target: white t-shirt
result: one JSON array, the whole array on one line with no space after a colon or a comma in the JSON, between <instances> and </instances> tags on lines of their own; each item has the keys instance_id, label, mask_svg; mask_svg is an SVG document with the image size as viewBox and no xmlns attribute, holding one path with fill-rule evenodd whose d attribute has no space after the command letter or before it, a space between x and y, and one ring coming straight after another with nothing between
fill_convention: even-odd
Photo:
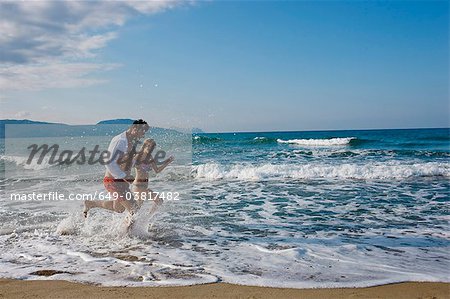
<instances>
[{"instance_id":1,"label":"white t-shirt","mask_svg":"<svg viewBox=\"0 0 450 299\"><path fill-rule=\"evenodd\" d=\"M105 165L110 174L116 179L120 179L125 178L127 174L120 168L117 162L118 159L127 152L128 148L128 141L126 136L126 132L124 132L114 137L113 137L108 148L109 153L111 153L110 158L115 158Z\"/></svg>"}]
</instances>

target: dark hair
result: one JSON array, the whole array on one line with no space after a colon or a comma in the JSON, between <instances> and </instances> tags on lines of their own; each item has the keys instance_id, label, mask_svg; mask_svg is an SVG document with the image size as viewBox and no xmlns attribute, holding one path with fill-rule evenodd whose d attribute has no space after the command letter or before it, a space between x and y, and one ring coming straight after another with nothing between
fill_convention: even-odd
<instances>
[{"instance_id":1,"label":"dark hair","mask_svg":"<svg viewBox=\"0 0 450 299\"><path fill-rule=\"evenodd\" d=\"M138 127L142 128L146 131L149 131L147 130L151 127L147 124L147 122L142 119L137 119L139 120L135 120L131 126L132 127Z\"/></svg>"},{"instance_id":2,"label":"dark hair","mask_svg":"<svg viewBox=\"0 0 450 299\"><path fill-rule=\"evenodd\" d=\"M142 119L137 119L139 120L136 120L132 123L134 124L143 125L147 125L147 122Z\"/></svg>"}]
</instances>

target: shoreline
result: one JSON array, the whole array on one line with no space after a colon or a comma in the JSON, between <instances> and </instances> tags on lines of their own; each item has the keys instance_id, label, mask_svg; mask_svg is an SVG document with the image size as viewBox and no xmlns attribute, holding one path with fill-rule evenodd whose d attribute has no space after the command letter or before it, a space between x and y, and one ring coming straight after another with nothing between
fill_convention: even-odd
<instances>
[{"instance_id":1,"label":"shoreline","mask_svg":"<svg viewBox=\"0 0 450 299\"><path fill-rule=\"evenodd\" d=\"M400 299L405 298L450 298L450 283L442 282L406 282L389 284L378 286L359 288L334 288L304 289L282 288L248 286L223 283L214 283L198 285L184 286L138 287L105 287L60 280L28 280L0 279L0 297L11 298L81 298L123 298L128 295L134 298L240 298L262 299L267 298L332 298L336 299L343 298L395 298Z\"/></svg>"}]
</instances>

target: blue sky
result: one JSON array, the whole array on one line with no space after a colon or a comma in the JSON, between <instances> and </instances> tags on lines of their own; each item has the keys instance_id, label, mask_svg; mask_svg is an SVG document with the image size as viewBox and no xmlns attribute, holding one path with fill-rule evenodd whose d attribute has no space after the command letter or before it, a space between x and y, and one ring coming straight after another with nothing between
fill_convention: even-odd
<instances>
[{"instance_id":1,"label":"blue sky","mask_svg":"<svg viewBox=\"0 0 450 299\"><path fill-rule=\"evenodd\" d=\"M11 3L3 11L3 31L11 32L2 43L0 93L1 118L22 118L79 124L95 123L100 120L114 118L144 118L154 126L199 127L207 131L251 131L439 127L449 127L449 5L447 1L328 2L282 1L185 2L163 1L157 3L124 1L119 3L81 2L77 5L66 2L43 2L32 9Z\"/></svg>"}]
</instances>

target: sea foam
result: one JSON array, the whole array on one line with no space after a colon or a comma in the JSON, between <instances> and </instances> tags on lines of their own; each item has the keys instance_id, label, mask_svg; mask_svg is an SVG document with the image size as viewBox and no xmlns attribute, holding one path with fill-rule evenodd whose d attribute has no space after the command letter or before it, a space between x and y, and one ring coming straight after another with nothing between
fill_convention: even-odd
<instances>
[{"instance_id":1,"label":"sea foam","mask_svg":"<svg viewBox=\"0 0 450 299\"><path fill-rule=\"evenodd\" d=\"M447 163L431 162L407 164L396 161L397 162L372 162L364 164L353 164L347 163L334 165L314 163L297 165L293 164L267 164L257 165L235 164L230 166L226 166L216 163L208 163L194 166L193 171L194 178L210 180L225 179L251 180L268 179L281 179L285 178L302 179L331 178L354 179L399 179L412 177L441 176L450 177L450 167Z\"/></svg>"},{"instance_id":2,"label":"sea foam","mask_svg":"<svg viewBox=\"0 0 450 299\"><path fill-rule=\"evenodd\" d=\"M287 140L277 139L277 142L280 143L291 144L305 146L341 146L350 144L351 141L357 139L354 137L346 137L345 138L341 138L319 139L293 139Z\"/></svg>"},{"instance_id":3,"label":"sea foam","mask_svg":"<svg viewBox=\"0 0 450 299\"><path fill-rule=\"evenodd\" d=\"M0 155L0 160L2 160L6 162L12 163L23 168L23 169L30 170L41 170L49 168L57 164L53 164L53 165L49 163L50 157L47 156L43 158L42 162L38 163L39 159L32 159L30 164L27 163L28 157L15 156L9 155Z\"/></svg>"}]
</instances>

